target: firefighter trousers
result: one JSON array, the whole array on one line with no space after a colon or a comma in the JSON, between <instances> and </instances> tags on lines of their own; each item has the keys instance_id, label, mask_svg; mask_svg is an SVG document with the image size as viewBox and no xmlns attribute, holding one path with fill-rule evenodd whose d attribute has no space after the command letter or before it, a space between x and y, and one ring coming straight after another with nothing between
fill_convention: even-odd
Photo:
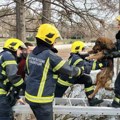
<instances>
[{"instance_id":1,"label":"firefighter trousers","mask_svg":"<svg viewBox=\"0 0 120 120\"><path fill-rule=\"evenodd\" d=\"M30 105L31 108L37 120L53 120L53 108L52 103L45 103L41 104L35 105Z\"/></svg>"},{"instance_id":2,"label":"firefighter trousers","mask_svg":"<svg viewBox=\"0 0 120 120\"><path fill-rule=\"evenodd\" d=\"M6 95L0 95L0 120L13 120L13 115L12 108L9 103L7 98Z\"/></svg>"},{"instance_id":3,"label":"firefighter trousers","mask_svg":"<svg viewBox=\"0 0 120 120\"><path fill-rule=\"evenodd\" d=\"M115 82L115 90L114 90L116 97L120 98L120 72L119 72Z\"/></svg>"},{"instance_id":4,"label":"firefighter trousers","mask_svg":"<svg viewBox=\"0 0 120 120\"><path fill-rule=\"evenodd\" d=\"M92 86L92 80L90 76L86 74L85 74L81 76L76 79L75 80L73 84L84 84L85 88L87 88L91 86ZM62 97L65 92L69 86L64 86L57 83L56 86L55 93L55 97ZM92 92L93 92L93 91L92 90Z\"/></svg>"}]
</instances>

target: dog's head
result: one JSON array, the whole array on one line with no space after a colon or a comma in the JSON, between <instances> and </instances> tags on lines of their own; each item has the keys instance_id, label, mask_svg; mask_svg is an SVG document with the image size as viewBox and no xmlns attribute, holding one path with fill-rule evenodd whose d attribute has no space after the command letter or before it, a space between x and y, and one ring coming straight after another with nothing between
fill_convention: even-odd
<instances>
[{"instance_id":1,"label":"dog's head","mask_svg":"<svg viewBox=\"0 0 120 120\"><path fill-rule=\"evenodd\" d=\"M93 48L94 52L96 52L104 50L110 50L114 48L115 46L112 40L108 38L104 37L100 37L96 40L95 45Z\"/></svg>"}]
</instances>

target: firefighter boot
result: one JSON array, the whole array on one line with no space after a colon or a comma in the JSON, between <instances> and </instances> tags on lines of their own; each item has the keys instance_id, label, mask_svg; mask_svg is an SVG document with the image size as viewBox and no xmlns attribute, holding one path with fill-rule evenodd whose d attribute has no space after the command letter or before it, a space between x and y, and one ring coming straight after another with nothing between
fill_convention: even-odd
<instances>
[{"instance_id":1,"label":"firefighter boot","mask_svg":"<svg viewBox=\"0 0 120 120\"><path fill-rule=\"evenodd\" d=\"M95 98L91 98L91 100L89 97L88 102L90 106L94 106L99 104L103 102L103 100L98 100L100 99L93 97Z\"/></svg>"},{"instance_id":2,"label":"firefighter boot","mask_svg":"<svg viewBox=\"0 0 120 120\"><path fill-rule=\"evenodd\" d=\"M89 106L94 106L99 104L103 102L103 100L100 100L94 97L93 98L89 98L89 94L90 95L94 92L93 87L88 87L93 89L88 89L87 87L87 91L85 87L86 92L86 95L88 99Z\"/></svg>"},{"instance_id":3,"label":"firefighter boot","mask_svg":"<svg viewBox=\"0 0 120 120\"><path fill-rule=\"evenodd\" d=\"M115 97L111 105L111 107L120 108L120 98L116 97Z\"/></svg>"}]
</instances>

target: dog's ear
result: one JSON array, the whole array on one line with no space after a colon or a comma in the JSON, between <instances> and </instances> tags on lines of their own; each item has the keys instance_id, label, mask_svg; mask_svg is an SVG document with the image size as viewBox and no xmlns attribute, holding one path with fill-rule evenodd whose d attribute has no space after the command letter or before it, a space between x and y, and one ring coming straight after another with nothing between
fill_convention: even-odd
<instances>
[{"instance_id":1,"label":"dog's ear","mask_svg":"<svg viewBox=\"0 0 120 120\"><path fill-rule=\"evenodd\" d=\"M105 41L107 49L111 50L112 49L116 46L115 45L111 39L107 38L105 38Z\"/></svg>"},{"instance_id":2,"label":"dog's ear","mask_svg":"<svg viewBox=\"0 0 120 120\"><path fill-rule=\"evenodd\" d=\"M115 46L112 40L108 38L104 37L100 37L96 40L99 41L100 45L103 49L113 49Z\"/></svg>"},{"instance_id":3,"label":"dog's ear","mask_svg":"<svg viewBox=\"0 0 120 120\"><path fill-rule=\"evenodd\" d=\"M108 45L108 49L111 50L114 48L115 48L115 44L113 43L112 43Z\"/></svg>"}]
</instances>

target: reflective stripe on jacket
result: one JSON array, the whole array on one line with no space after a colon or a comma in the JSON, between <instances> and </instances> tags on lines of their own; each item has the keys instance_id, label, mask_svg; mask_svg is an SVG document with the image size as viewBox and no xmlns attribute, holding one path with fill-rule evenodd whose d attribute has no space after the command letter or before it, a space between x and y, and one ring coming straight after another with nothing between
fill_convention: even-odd
<instances>
[{"instance_id":1,"label":"reflective stripe on jacket","mask_svg":"<svg viewBox=\"0 0 120 120\"><path fill-rule=\"evenodd\" d=\"M44 50L40 53L39 54L35 54L31 53L28 57L26 62L28 74L28 76L26 80L26 88L25 97L27 101L29 104L38 103L48 103L53 101L54 97L55 85L56 87L57 74L62 73L60 74L65 74L71 76L79 76L81 73L81 69L73 67L68 65L68 63L61 59L62 58L58 56L50 50L48 49L46 50Z\"/></svg>"},{"instance_id":2,"label":"reflective stripe on jacket","mask_svg":"<svg viewBox=\"0 0 120 120\"><path fill-rule=\"evenodd\" d=\"M17 66L17 64L15 58L12 54L11 52L4 50L6 51L2 51L0 54L0 95L3 94L7 94L7 93L10 89L11 86L18 87L22 85L23 83L23 79L21 79L21 77L17 75L17 69L18 71Z\"/></svg>"},{"instance_id":3,"label":"reflective stripe on jacket","mask_svg":"<svg viewBox=\"0 0 120 120\"><path fill-rule=\"evenodd\" d=\"M73 66L82 67L83 68L85 73L88 74L90 74L91 69L92 70L96 70L101 68L102 67L103 67L102 63L100 63L96 61L89 61L81 58L83 57L79 56L81 55L77 53L72 53L69 59L68 60L70 66L73 65ZM77 79L74 77L72 78L71 76L71 78L65 75L60 75L58 79L57 84L64 86L71 86L71 85L75 83L73 82Z\"/></svg>"}]
</instances>

